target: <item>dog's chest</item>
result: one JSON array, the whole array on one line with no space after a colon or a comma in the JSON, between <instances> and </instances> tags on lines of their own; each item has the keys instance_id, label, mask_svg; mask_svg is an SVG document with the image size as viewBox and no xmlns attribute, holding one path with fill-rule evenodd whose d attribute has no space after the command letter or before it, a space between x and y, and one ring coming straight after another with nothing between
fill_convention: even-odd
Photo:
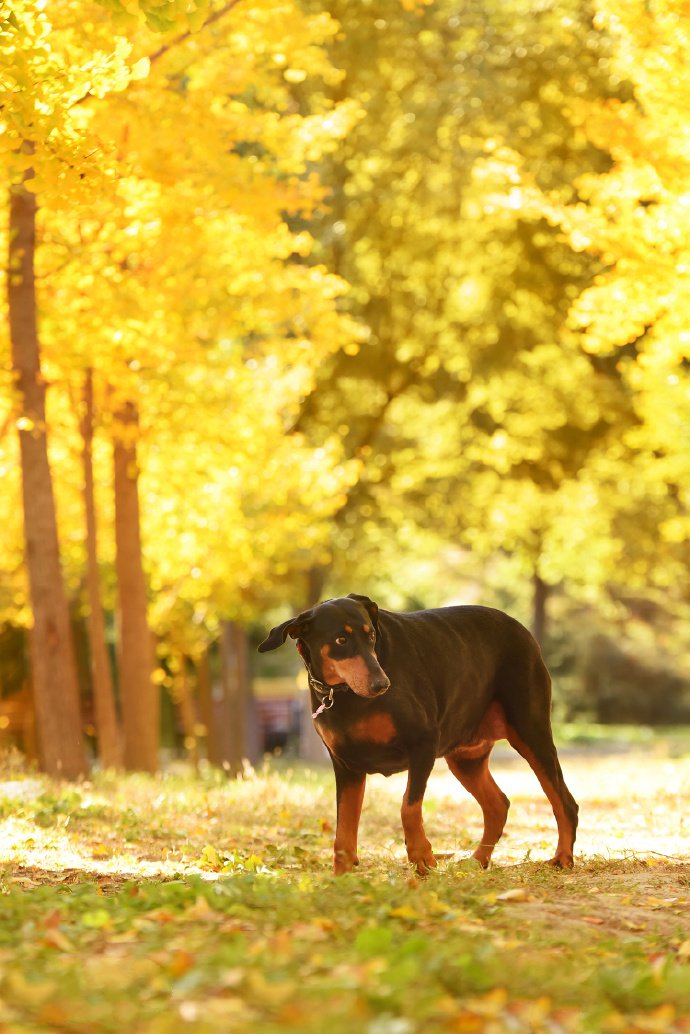
<instances>
[{"instance_id":1,"label":"dog's chest","mask_svg":"<svg viewBox=\"0 0 690 1034\"><path fill-rule=\"evenodd\" d=\"M332 755L353 770L371 773L376 772L388 775L408 768L408 757L393 718L387 711L375 711L369 714L340 722L333 721L333 716L317 719L315 723L318 732Z\"/></svg>"}]
</instances>

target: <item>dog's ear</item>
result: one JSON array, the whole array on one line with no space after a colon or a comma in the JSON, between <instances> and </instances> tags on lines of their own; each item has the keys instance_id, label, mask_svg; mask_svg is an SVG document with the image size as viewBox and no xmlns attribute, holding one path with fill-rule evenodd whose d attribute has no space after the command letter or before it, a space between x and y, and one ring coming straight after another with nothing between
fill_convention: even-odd
<instances>
[{"instance_id":1,"label":"dog's ear","mask_svg":"<svg viewBox=\"0 0 690 1034\"><path fill-rule=\"evenodd\" d=\"M291 618L272 629L267 637L258 647L258 651L263 653L277 648L284 643L288 635L295 639L304 634L309 621L313 615L313 608Z\"/></svg>"},{"instance_id":2,"label":"dog's ear","mask_svg":"<svg viewBox=\"0 0 690 1034\"><path fill-rule=\"evenodd\" d=\"M363 605L369 614L375 629L378 633L378 616L379 608L377 604L368 597L367 596L351 593L347 597Z\"/></svg>"}]
</instances>

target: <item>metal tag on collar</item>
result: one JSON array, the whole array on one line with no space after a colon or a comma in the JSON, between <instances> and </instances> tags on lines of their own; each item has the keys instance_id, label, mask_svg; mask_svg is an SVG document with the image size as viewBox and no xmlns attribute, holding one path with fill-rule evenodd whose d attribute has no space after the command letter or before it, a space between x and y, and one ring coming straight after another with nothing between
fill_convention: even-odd
<instances>
[{"instance_id":1,"label":"metal tag on collar","mask_svg":"<svg viewBox=\"0 0 690 1034\"><path fill-rule=\"evenodd\" d=\"M328 696L319 706L316 711L312 713L312 718L315 719L323 712L331 708L334 702L334 688L331 686Z\"/></svg>"}]
</instances>

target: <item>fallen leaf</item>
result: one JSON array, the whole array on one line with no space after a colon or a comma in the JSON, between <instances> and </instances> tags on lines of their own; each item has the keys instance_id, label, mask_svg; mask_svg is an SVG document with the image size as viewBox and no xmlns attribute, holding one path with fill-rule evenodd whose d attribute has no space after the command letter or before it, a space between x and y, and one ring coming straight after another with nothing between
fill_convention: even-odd
<instances>
[{"instance_id":1,"label":"fallen leaf","mask_svg":"<svg viewBox=\"0 0 690 1034\"><path fill-rule=\"evenodd\" d=\"M91 856L96 859L102 859L112 857L113 852L111 847L103 843L98 843L91 846Z\"/></svg>"},{"instance_id":2,"label":"fallen leaf","mask_svg":"<svg viewBox=\"0 0 690 1034\"><path fill-rule=\"evenodd\" d=\"M19 969L9 969L6 975L4 986L4 996L21 1004L26 1007L40 1008L45 1002L54 997L58 986L52 981L41 980L37 981L27 979Z\"/></svg>"},{"instance_id":3,"label":"fallen leaf","mask_svg":"<svg viewBox=\"0 0 690 1034\"><path fill-rule=\"evenodd\" d=\"M527 890L523 887L510 889L496 896L496 900L502 902L526 902L535 900L534 896L529 894Z\"/></svg>"},{"instance_id":4,"label":"fallen leaf","mask_svg":"<svg viewBox=\"0 0 690 1034\"><path fill-rule=\"evenodd\" d=\"M49 947L55 948L59 950L68 952L73 950L73 944L58 928L49 928L42 939L42 943Z\"/></svg>"},{"instance_id":5,"label":"fallen leaf","mask_svg":"<svg viewBox=\"0 0 690 1034\"><path fill-rule=\"evenodd\" d=\"M482 996L468 1000L466 1004L470 1011L484 1017L489 1018L493 1018L499 1015L505 1008L508 1001L508 991L504 988L496 988Z\"/></svg>"},{"instance_id":6,"label":"fallen leaf","mask_svg":"<svg viewBox=\"0 0 690 1034\"><path fill-rule=\"evenodd\" d=\"M409 905L404 905L393 908L389 911L389 917L411 920L417 920L420 918L418 913Z\"/></svg>"},{"instance_id":7,"label":"fallen leaf","mask_svg":"<svg viewBox=\"0 0 690 1034\"><path fill-rule=\"evenodd\" d=\"M194 956L188 951L184 949L179 949L174 954L170 962L170 972L173 977L179 978L191 969L194 964L195 960Z\"/></svg>"}]
</instances>

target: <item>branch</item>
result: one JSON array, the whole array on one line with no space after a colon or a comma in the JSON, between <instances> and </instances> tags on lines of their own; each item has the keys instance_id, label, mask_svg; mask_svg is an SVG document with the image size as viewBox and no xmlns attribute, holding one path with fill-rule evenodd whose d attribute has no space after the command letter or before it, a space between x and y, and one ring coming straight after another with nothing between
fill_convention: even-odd
<instances>
[{"instance_id":1,"label":"branch","mask_svg":"<svg viewBox=\"0 0 690 1034\"><path fill-rule=\"evenodd\" d=\"M163 45L159 49L149 56L149 62L152 64L161 58L169 51L175 47L183 43L192 36L202 31L209 26L219 20L232 10L241 0L230 0L216 11L212 13L198 30L193 30L189 29L174 39Z\"/></svg>"},{"instance_id":2,"label":"branch","mask_svg":"<svg viewBox=\"0 0 690 1034\"><path fill-rule=\"evenodd\" d=\"M199 33L222 18L241 2L241 0L230 0L216 11L212 13L198 30L189 29L160 47L148 57L149 63L152 65L171 50L185 42L192 36ZM70 106L70 111L91 97L90 89L84 95L73 102Z\"/></svg>"}]
</instances>

